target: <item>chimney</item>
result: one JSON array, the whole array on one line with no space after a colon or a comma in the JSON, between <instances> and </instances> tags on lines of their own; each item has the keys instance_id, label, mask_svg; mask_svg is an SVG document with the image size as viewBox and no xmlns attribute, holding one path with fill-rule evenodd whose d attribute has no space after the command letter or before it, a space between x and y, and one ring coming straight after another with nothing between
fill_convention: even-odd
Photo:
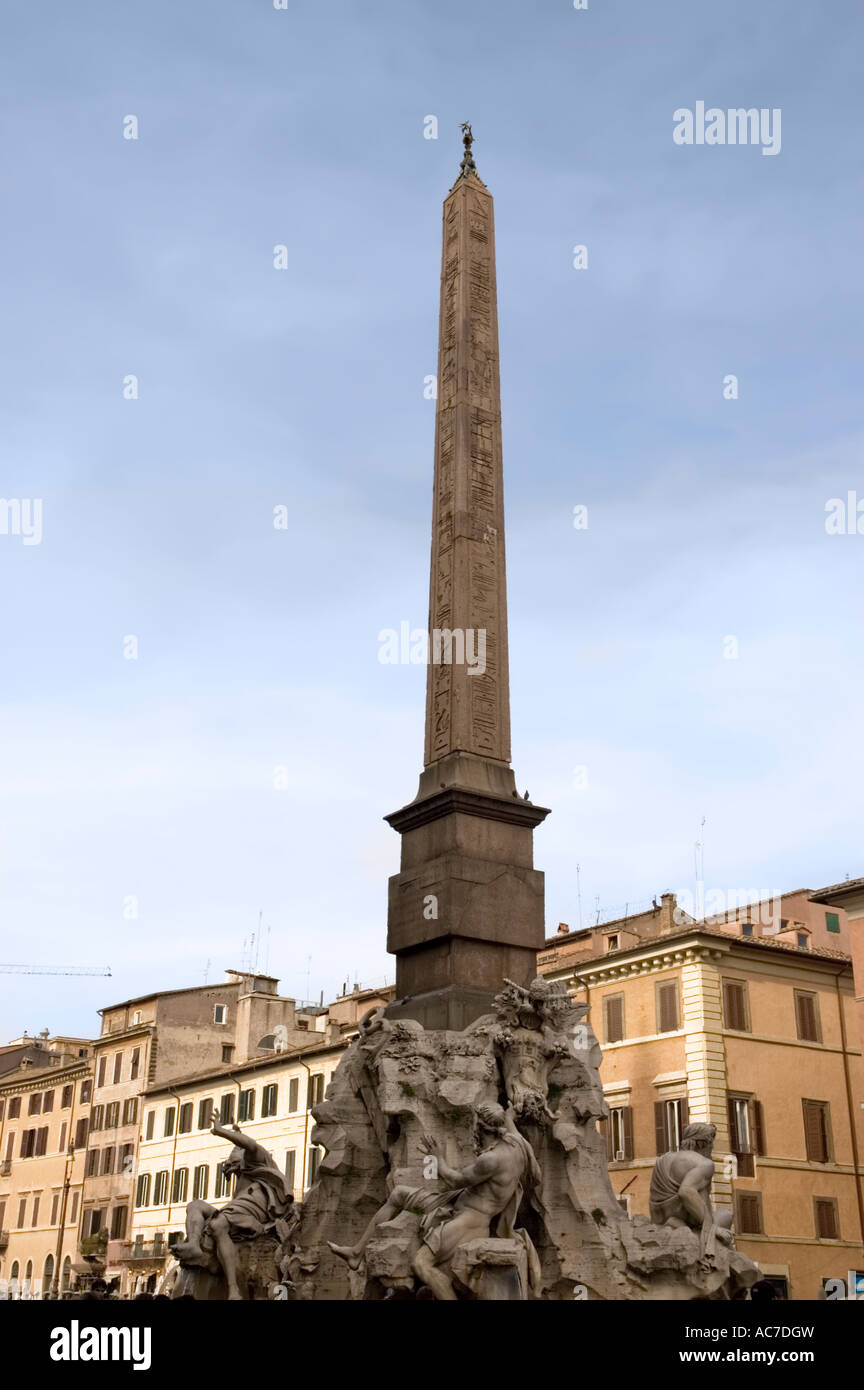
<instances>
[{"instance_id":1,"label":"chimney","mask_svg":"<svg viewBox=\"0 0 864 1390\"><path fill-rule=\"evenodd\" d=\"M557 934L562 935L569 934L570 930L569 925L564 922L559 922L557 929Z\"/></svg>"}]
</instances>

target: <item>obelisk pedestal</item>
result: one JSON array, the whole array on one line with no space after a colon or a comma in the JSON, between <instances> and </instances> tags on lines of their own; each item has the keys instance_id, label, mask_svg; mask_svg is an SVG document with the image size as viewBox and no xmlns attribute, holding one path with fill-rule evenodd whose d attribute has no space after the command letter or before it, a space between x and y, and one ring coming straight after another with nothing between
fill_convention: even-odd
<instances>
[{"instance_id":1,"label":"obelisk pedestal","mask_svg":"<svg viewBox=\"0 0 864 1390\"><path fill-rule=\"evenodd\" d=\"M438 364L425 753L418 795L409 805L385 818L402 836L401 872L389 881L388 950L397 955L396 999L387 1014L415 1018L428 1028L460 1030L488 1009L505 976L527 986L536 973L536 955L544 940L543 875L533 868L533 830L549 813L518 796L511 767L504 522L493 199L473 164L470 127L465 127L465 156L457 179L444 204Z\"/></svg>"}]
</instances>

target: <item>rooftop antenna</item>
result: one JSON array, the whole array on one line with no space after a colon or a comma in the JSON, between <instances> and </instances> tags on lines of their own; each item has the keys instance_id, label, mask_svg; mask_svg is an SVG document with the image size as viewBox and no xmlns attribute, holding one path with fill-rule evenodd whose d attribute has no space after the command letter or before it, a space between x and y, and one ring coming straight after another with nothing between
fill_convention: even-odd
<instances>
[{"instance_id":1,"label":"rooftop antenna","mask_svg":"<svg viewBox=\"0 0 864 1390\"><path fill-rule=\"evenodd\" d=\"M261 939L261 933L263 913L263 909L259 909L258 920L257 942L256 947L254 965L254 972L258 974L259 964L259 955Z\"/></svg>"},{"instance_id":2,"label":"rooftop antenna","mask_svg":"<svg viewBox=\"0 0 864 1390\"><path fill-rule=\"evenodd\" d=\"M576 869L577 899L578 907L578 915L579 929L581 932L583 923L582 918L582 909L581 886L580 875L581 867L577 862Z\"/></svg>"},{"instance_id":3,"label":"rooftop antenna","mask_svg":"<svg viewBox=\"0 0 864 1390\"><path fill-rule=\"evenodd\" d=\"M210 958L208 958L205 968L204 973L204 982L205 986L208 983L211 964L212 963Z\"/></svg>"},{"instance_id":4,"label":"rooftop antenna","mask_svg":"<svg viewBox=\"0 0 864 1390\"><path fill-rule=\"evenodd\" d=\"M309 1002L310 979L311 967L311 953L307 958L306 988L305 991L305 1002Z\"/></svg>"},{"instance_id":5,"label":"rooftop antenna","mask_svg":"<svg viewBox=\"0 0 864 1390\"><path fill-rule=\"evenodd\" d=\"M702 816L699 832L700 837L694 844L694 860L696 895L696 919L702 921L704 917L704 849L703 834L706 818Z\"/></svg>"},{"instance_id":6,"label":"rooftop antenna","mask_svg":"<svg viewBox=\"0 0 864 1390\"><path fill-rule=\"evenodd\" d=\"M269 975L270 965L270 949L271 929L269 923L267 927L266 944L266 960L264 968L264 973Z\"/></svg>"},{"instance_id":7,"label":"rooftop antenna","mask_svg":"<svg viewBox=\"0 0 864 1390\"><path fill-rule=\"evenodd\" d=\"M595 899L595 906L596 912L595 925L599 925L600 917L601 913L600 908L600 896L596 894Z\"/></svg>"}]
</instances>

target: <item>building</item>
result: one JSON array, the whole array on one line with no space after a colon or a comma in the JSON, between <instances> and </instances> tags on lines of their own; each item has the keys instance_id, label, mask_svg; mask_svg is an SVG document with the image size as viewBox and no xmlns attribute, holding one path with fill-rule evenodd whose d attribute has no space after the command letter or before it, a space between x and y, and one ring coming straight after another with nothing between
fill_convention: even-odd
<instances>
[{"instance_id":1,"label":"building","mask_svg":"<svg viewBox=\"0 0 864 1390\"><path fill-rule=\"evenodd\" d=\"M686 1123L699 1121L716 1125L714 1204L734 1207L736 1242L787 1298L816 1299L824 1280L864 1269L864 1111L864 1067L857 1021L848 918L840 903L825 904L825 895L799 889L774 900L749 905L696 922L667 893L646 912L573 932L563 924L538 957L538 968L547 977L566 980L575 996L589 1003L589 1018L604 1051L601 1075L611 1114L605 1126L613 1186L630 1212L648 1214L650 1173L657 1154L676 1146Z\"/></svg>"},{"instance_id":2,"label":"building","mask_svg":"<svg viewBox=\"0 0 864 1390\"><path fill-rule=\"evenodd\" d=\"M830 908L843 910L849 925L851 954L856 985L856 1001L860 1039L864 1049L864 878L859 877L813 892L813 900Z\"/></svg>"},{"instance_id":3,"label":"building","mask_svg":"<svg viewBox=\"0 0 864 1390\"><path fill-rule=\"evenodd\" d=\"M223 982L145 995L101 1010L103 1029L93 1045L94 1093L82 1196L81 1257L109 1281L117 1280L122 1292L128 1290L130 1269L128 1255L141 1130L142 1098L146 1091L171 1085L179 1077L239 1067L267 1046L298 1047L307 1037L311 1019L298 1011L294 1000L278 995L278 980L263 974L231 970Z\"/></svg>"},{"instance_id":4,"label":"building","mask_svg":"<svg viewBox=\"0 0 864 1390\"><path fill-rule=\"evenodd\" d=\"M43 1035L37 1040L21 1038L0 1053L0 1296L35 1298L71 1287L78 1258L78 1236L92 1088L92 1045L89 1040Z\"/></svg>"},{"instance_id":5,"label":"building","mask_svg":"<svg viewBox=\"0 0 864 1390\"><path fill-rule=\"evenodd\" d=\"M394 988L378 990L353 990L330 1006L298 1015L289 1050L278 1051L270 1044L256 1056L210 1066L163 1083L148 1086L142 1098L142 1120L131 1234L123 1255L129 1293L156 1288L170 1261L170 1247L184 1234L186 1202L199 1197L217 1206L228 1200L233 1185L222 1169L231 1149L210 1131L214 1118L226 1126L236 1122L274 1155L299 1201L315 1180L321 1152L311 1141L314 1124L310 1107L323 1100L330 1078L365 1013L390 1001ZM299 1048L297 1034L306 1032Z\"/></svg>"}]
</instances>

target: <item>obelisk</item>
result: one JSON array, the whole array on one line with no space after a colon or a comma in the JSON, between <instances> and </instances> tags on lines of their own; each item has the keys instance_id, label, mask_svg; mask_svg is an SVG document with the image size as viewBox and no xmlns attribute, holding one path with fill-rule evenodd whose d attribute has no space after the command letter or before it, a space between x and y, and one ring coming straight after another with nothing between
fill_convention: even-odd
<instances>
[{"instance_id":1,"label":"obelisk","mask_svg":"<svg viewBox=\"0 0 864 1390\"><path fill-rule=\"evenodd\" d=\"M396 999L387 1014L415 1018L428 1028L461 1029L487 1010L504 977L527 984L536 974L536 954L544 939L543 875L533 868L533 830L549 813L518 795L511 766L502 454L493 201L474 164L470 125L463 126L465 152L457 179L444 202L440 306L424 769L415 801L385 818L402 836L401 872L389 880L388 949L397 956Z\"/></svg>"}]
</instances>

